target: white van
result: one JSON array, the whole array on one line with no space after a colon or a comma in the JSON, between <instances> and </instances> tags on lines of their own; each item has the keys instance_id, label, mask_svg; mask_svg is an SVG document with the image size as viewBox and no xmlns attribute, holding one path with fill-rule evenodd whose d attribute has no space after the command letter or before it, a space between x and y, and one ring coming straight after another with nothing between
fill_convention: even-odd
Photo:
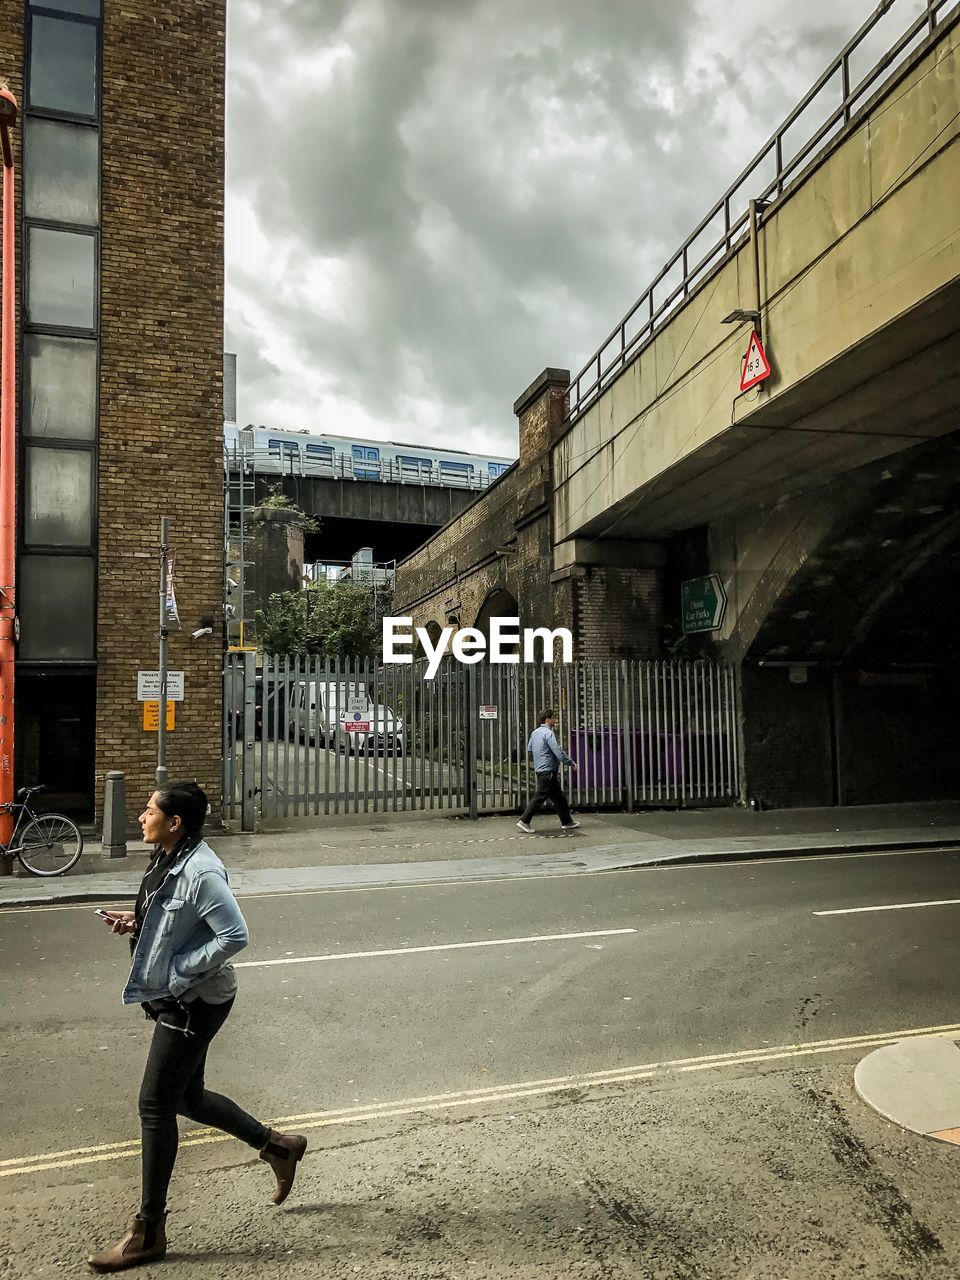
<instances>
[{"instance_id":1,"label":"white van","mask_svg":"<svg viewBox=\"0 0 960 1280\"><path fill-rule=\"evenodd\" d=\"M388 706L372 704L365 685L351 682L302 680L292 687L288 723L291 734L298 723L300 740L354 753L370 753L381 752L387 755L404 755L404 723Z\"/></svg>"}]
</instances>

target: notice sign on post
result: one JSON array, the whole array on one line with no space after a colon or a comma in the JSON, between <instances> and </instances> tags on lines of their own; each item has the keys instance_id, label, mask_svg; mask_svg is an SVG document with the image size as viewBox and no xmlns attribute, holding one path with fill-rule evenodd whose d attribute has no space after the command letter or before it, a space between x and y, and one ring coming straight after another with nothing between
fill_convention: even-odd
<instances>
[{"instance_id":1,"label":"notice sign on post","mask_svg":"<svg viewBox=\"0 0 960 1280\"><path fill-rule=\"evenodd\" d=\"M684 634L712 631L720 628L723 621L727 600L723 586L718 575L712 574L708 576L683 582L681 590L682 626Z\"/></svg>"},{"instance_id":2,"label":"notice sign on post","mask_svg":"<svg viewBox=\"0 0 960 1280\"><path fill-rule=\"evenodd\" d=\"M159 700L143 700L143 727L144 731L158 732L160 719ZM166 710L166 729L169 733L175 729L175 703L168 700Z\"/></svg>"},{"instance_id":3,"label":"notice sign on post","mask_svg":"<svg viewBox=\"0 0 960 1280\"><path fill-rule=\"evenodd\" d=\"M344 721L344 730L348 732L361 732L366 733L370 731L370 724L369 720L362 719L363 712L357 710Z\"/></svg>"},{"instance_id":4,"label":"notice sign on post","mask_svg":"<svg viewBox=\"0 0 960 1280\"><path fill-rule=\"evenodd\" d=\"M160 697L160 671L139 670L138 675L138 701L158 701ZM184 701L184 671L167 671L167 701Z\"/></svg>"},{"instance_id":5,"label":"notice sign on post","mask_svg":"<svg viewBox=\"0 0 960 1280\"><path fill-rule=\"evenodd\" d=\"M498 720L498 705L481 705L479 711L479 718L482 720Z\"/></svg>"}]
</instances>

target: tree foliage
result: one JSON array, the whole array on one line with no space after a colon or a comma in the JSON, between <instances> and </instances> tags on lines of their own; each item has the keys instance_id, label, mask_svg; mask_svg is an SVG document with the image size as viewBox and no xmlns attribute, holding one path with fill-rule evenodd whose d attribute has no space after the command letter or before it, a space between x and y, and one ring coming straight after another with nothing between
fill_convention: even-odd
<instances>
[{"instance_id":1,"label":"tree foliage","mask_svg":"<svg viewBox=\"0 0 960 1280\"><path fill-rule=\"evenodd\" d=\"M391 612L394 588L384 585L345 581L333 583L322 582L309 586L301 592L289 591L270 595L267 609L257 613L259 647L266 653L337 658L378 655L381 649L383 616Z\"/></svg>"},{"instance_id":2,"label":"tree foliage","mask_svg":"<svg viewBox=\"0 0 960 1280\"><path fill-rule=\"evenodd\" d=\"M270 489L269 493L259 505L263 508L285 511L294 517L294 524L304 532L317 533L321 527L316 518L309 515L296 505L290 497L283 493L279 484L274 484Z\"/></svg>"}]
</instances>

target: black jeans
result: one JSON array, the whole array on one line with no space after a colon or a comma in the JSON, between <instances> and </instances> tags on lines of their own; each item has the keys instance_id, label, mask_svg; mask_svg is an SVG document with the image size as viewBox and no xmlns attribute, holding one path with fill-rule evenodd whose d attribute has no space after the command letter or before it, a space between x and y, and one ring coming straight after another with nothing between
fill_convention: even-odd
<instances>
[{"instance_id":1,"label":"black jeans","mask_svg":"<svg viewBox=\"0 0 960 1280\"><path fill-rule=\"evenodd\" d=\"M142 1143L142 1187L141 1218L157 1221L165 1211L167 1191L178 1149L178 1114L231 1134L260 1151L269 1138L270 1130L227 1098L204 1088L204 1071L208 1047L228 1017L234 1000L216 1006L200 999L187 1003L166 1000L147 1014L157 1017L139 1096Z\"/></svg>"},{"instance_id":2,"label":"black jeans","mask_svg":"<svg viewBox=\"0 0 960 1280\"><path fill-rule=\"evenodd\" d=\"M547 772L537 772L537 789L527 806L520 820L528 824L534 815L547 800L551 800L559 815L562 826L571 823L571 815L568 802L559 784L557 770Z\"/></svg>"}]
</instances>

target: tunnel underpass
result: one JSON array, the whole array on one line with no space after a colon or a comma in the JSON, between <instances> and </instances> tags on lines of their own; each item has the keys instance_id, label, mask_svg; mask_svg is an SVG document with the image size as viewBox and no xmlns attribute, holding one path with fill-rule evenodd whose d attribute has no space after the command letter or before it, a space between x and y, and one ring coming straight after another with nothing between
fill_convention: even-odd
<instances>
[{"instance_id":1,"label":"tunnel underpass","mask_svg":"<svg viewBox=\"0 0 960 1280\"><path fill-rule=\"evenodd\" d=\"M959 757L956 729L960 700L960 484L957 462L960 445L949 439L864 469L831 487L838 514L827 534L791 577L764 618L743 657L742 682L746 796L770 805L869 804L956 798Z\"/></svg>"},{"instance_id":2,"label":"tunnel underpass","mask_svg":"<svg viewBox=\"0 0 960 1280\"><path fill-rule=\"evenodd\" d=\"M399 561L412 553L436 531L436 527L402 523L324 516L318 533L304 533L304 558L307 563L349 561L360 547L373 547L373 562Z\"/></svg>"}]
</instances>

